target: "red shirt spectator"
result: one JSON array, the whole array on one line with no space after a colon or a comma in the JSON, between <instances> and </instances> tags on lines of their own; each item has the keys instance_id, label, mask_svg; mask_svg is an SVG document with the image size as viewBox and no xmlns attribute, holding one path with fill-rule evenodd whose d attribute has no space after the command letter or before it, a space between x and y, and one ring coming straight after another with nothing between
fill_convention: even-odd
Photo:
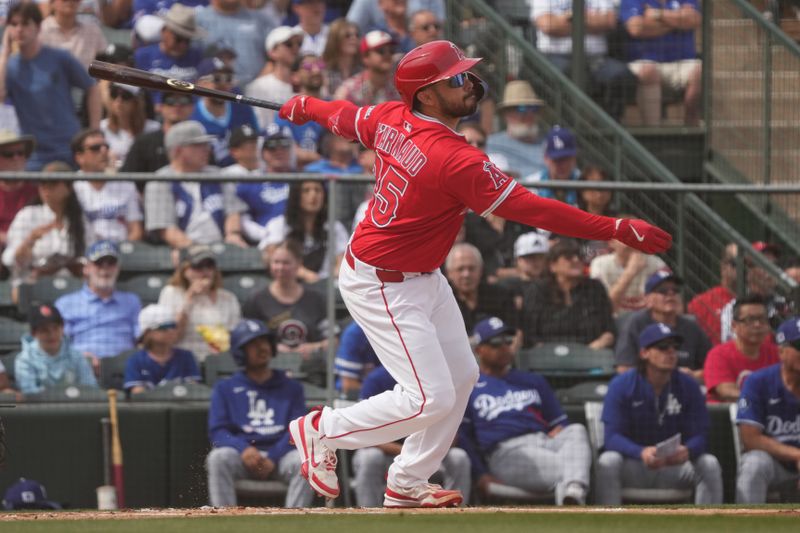
<instances>
[{"instance_id":1,"label":"red shirt spectator","mask_svg":"<svg viewBox=\"0 0 800 533\"><path fill-rule=\"evenodd\" d=\"M712 288L694 297L689 303L687 308L688 312L695 316L698 324L710 339L711 343L715 346L721 344L721 324L720 319L722 310L729 302L735 298L735 294L731 290L724 286L720 285Z\"/></svg>"}]
</instances>

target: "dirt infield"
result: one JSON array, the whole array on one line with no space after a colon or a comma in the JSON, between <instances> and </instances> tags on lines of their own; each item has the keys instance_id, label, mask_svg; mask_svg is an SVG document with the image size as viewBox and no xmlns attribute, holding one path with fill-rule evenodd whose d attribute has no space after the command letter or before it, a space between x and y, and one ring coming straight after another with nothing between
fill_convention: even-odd
<instances>
[{"instance_id":1,"label":"dirt infield","mask_svg":"<svg viewBox=\"0 0 800 533\"><path fill-rule=\"evenodd\" d=\"M554 507L480 507L445 509L404 509L324 508L294 509L259 507L241 507L218 509L207 507L188 509L167 508L163 509L146 509L111 511L86 510L51 512L53 511L33 511L0 513L0 523L7 522L61 520L130 520L146 518L194 517L199 518L210 516L253 516L276 515L280 516L327 515L349 515L424 514L511 514L517 513L540 514L554 513L577 514L597 513L607 515L661 515L694 516L732 515L745 516L791 516L800 518L800 506L740 508L731 506L724 507L697 508L688 506L676 507L626 507L610 508L588 507Z\"/></svg>"}]
</instances>

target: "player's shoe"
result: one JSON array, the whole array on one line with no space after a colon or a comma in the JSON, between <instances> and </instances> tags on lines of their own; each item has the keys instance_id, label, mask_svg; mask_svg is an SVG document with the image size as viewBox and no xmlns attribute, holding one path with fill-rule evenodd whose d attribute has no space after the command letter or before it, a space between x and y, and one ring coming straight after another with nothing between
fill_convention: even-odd
<instances>
[{"instance_id":1,"label":"player's shoe","mask_svg":"<svg viewBox=\"0 0 800 533\"><path fill-rule=\"evenodd\" d=\"M338 479L336 472L337 458L335 452L320 442L320 433L318 429L319 420L321 413L321 408L317 408L306 415L290 422L289 429L291 439L301 455L301 475L308 480L311 487L322 497L334 499L340 494Z\"/></svg>"},{"instance_id":2,"label":"player's shoe","mask_svg":"<svg viewBox=\"0 0 800 533\"><path fill-rule=\"evenodd\" d=\"M580 506L585 505L586 499L586 491L580 483L574 482L568 484L565 490L563 500L563 505L568 506Z\"/></svg>"},{"instance_id":3,"label":"player's shoe","mask_svg":"<svg viewBox=\"0 0 800 533\"><path fill-rule=\"evenodd\" d=\"M423 483L411 488L404 488L394 487L387 484L383 506L387 508L431 508L454 507L458 506L463 502L463 497L460 491L443 489L440 485L428 483Z\"/></svg>"}]
</instances>

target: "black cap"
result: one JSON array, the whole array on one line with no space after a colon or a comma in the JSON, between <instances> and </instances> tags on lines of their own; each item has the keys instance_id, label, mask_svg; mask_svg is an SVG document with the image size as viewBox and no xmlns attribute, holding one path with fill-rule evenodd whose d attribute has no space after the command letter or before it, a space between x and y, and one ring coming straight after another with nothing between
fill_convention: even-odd
<instances>
[{"instance_id":1,"label":"black cap","mask_svg":"<svg viewBox=\"0 0 800 533\"><path fill-rule=\"evenodd\" d=\"M246 142L256 140L260 137L259 133L257 129L248 124L244 124L239 126L232 131L229 140L229 147L235 148L240 146Z\"/></svg>"},{"instance_id":2,"label":"black cap","mask_svg":"<svg viewBox=\"0 0 800 533\"><path fill-rule=\"evenodd\" d=\"M32 307L29 312L29 322L31 331L35 331L38 328L49 323L55 323L63 325L64 323L62 316L55 306L48 304L41 304Z\"/></svg>"}]
</instances>

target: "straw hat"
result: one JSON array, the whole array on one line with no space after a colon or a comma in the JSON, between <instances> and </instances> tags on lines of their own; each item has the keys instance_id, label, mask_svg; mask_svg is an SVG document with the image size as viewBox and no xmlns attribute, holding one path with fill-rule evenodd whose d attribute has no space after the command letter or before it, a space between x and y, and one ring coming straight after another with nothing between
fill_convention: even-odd
<instances>
[{"instance_id":1,"label":"straw hat","mask_svg":"<svg viewBox=\"0 0 800 533\"><path fill-rule=\"evenodd\" d=\"M545 102L537 96L529 82L522 80L515 80L506 84L503 94L503 100L498 104L497 109L501 110L505 108L519 106L542 106Z\"/></svg>"},{"instance_id":2,"label":"straw hat","mask_svg":"<svg viewBox=\"0 0 800 533\"><path fill-rule=\"evenodd\" d=\"M12 131L6 130L0 130L0 147L20 143L24 144L26 152L26 157L30 157L35 147L35 138L31 135L21 135Z\"/></svg>"}]
</instances>

